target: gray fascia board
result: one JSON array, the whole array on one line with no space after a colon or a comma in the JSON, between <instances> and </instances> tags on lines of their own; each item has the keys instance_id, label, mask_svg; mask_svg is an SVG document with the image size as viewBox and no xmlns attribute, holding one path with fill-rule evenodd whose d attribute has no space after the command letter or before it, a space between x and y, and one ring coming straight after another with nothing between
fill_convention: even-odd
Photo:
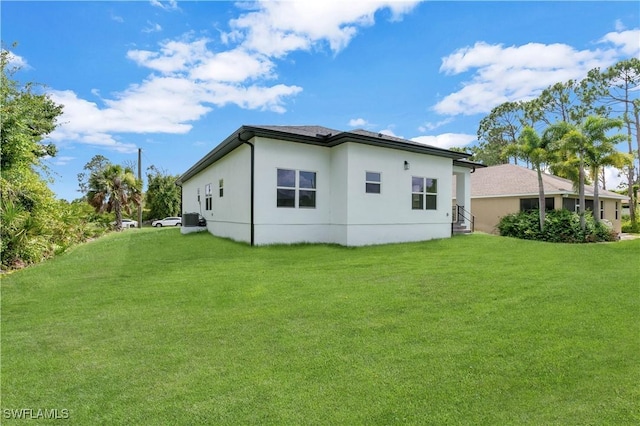
<instances>
[{"instance_id":1,"label":"gray fascia board","mask_svg":"<svg viewBox=\"0 0 640 426\"><path fill-rule=\"evenodd\" d=\"M481 163L479 163L464 159L460 160L461 159L456 159L455 158L453 162L454 166L464 167L472 169L479 168L486 168L487 166ZM471 155L473 154L468 154Z\"/></svg>"}]
</instances>

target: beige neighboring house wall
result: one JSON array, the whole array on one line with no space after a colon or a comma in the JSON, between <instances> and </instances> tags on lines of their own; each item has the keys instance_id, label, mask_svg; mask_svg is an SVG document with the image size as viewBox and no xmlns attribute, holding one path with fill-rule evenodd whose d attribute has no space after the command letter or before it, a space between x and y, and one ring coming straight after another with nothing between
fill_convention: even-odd
<instances>
[{"instance_id":1,"label":"beige neighboring house wall","mask_svg":"<svg viewBox=\"0 0 640 426\"><path fill-rule=\"evenodd\" d=\"M538 199L538 188L537 173L533 170L520 166L508 164L476 169L471 175L471 211L475 217L475 230L483 232L498 234L497 226L501 217L511 213L520 212L520 199ZM560 209L569 204L576 206L578 196L573 190L572 181L544 173L543 180L545 192L545 198L553 198L554 209ZM599 189L599 198L604 208L601 216L612 224L613 229L619 233L621 229L622 202L628 200L628 197L609 191ZM593 187L585 187L585 198L593 203Z\"/></svg>"}]
</instances>

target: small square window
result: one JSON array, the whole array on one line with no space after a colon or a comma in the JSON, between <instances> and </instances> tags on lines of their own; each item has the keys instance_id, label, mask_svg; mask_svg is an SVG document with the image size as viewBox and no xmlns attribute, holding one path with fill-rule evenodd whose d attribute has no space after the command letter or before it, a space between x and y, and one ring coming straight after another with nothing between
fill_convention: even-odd
<instances>
[{"instance_id":1,"label":"small square window","mask_svg":"<svg viewBox=\"0 0 640 426\"><path fill-rule=\"evenodd\" d=\"M314 172L306 172L300 171L299 174L299 187L302 188L315 189L316 187L316 173Z\"/></svg>"},{"instance_id":2,"label":"small square window","mask_svg":"<svg viewBox=\"0 0 640 426\"><path fill-rule=\"evenodd\" d=\"M365 189L366 193L379 194L381 193L381 173L377 172L365 172Z\"/></svg>"},{"instance_id":3,"label":"small square window","mask_svg":"<svg viewBox=\"0 0 640 426\"><path fill-rule=\"evenodd\" d=\"M285 189L279 188L277 191L277 207L295 207L295 189Z\"/></svg>"},{"instance_id":4,"label":"small square window","mask_svg":"<svg viewBox=\"0 0 640 426\"><path fill-rule=\"evenodd\" d=\"M299 190L299 207L315 208L316 206L316 191L303 190Z\"/></svg>"},{"instance_id":5,"label":"small square window","mask_svg":"<svg viewBox=\"0 0 640 426\"><path fill-rule=\"evenodd\" d=\"M295 178L296 174L295 170L277 169L277 187L286 187L295 188L296 184L296 180Z\"/></svg>"}]
</instances>

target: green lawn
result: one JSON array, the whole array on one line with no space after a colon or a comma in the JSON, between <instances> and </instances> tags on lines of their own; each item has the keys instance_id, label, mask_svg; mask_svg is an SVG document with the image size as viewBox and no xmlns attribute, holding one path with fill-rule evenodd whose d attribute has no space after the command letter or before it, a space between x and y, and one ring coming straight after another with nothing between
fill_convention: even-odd
<instances>
[{"instance_id":1,"label":"green lawn","mask_svg":"<svg viewBox=\"0 0 640 426\"><path fill-rule=\"evenodd\" d=\"M620 425L640 423L640 240L584 245L566 245L516 240L480 234L430 242L355 248L320 245L275 246L254 248L203 234L181 235L178 229L145 229L108 235L46 263L2 278L1 392L2 424L12 424L10 410L68 410L69 423L82 425L253 424L355 424Z\"/></svg>"}]
</instances>

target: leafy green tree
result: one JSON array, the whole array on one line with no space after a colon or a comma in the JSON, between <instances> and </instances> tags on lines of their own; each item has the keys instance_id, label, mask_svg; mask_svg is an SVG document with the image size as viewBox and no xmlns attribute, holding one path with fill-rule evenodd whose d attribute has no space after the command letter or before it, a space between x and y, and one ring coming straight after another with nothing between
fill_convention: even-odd
<instances>
[{"instance_id":1,"label":"leafy green tree","mask_svg":"<svg viewBox=\"0 0 640 426\"><path fill-rule=\"evenodd\" d=\"M549 139L541 138L538 134L532 127L526 126L519 135L516 144L510 145L506 148L505 153L508 156L514 156L529 162L537 173L538 186L539 190L539 227L540 231L544 231L545 217L545 197L544 186L542 176L542 170L547 163L553 160L553 151L549 149Z\"/></svg>"},{"instance_id":2,"label":"leafy green tree","mask_svg":"<svg viewBox=\"0 0 640 426\"><path fill-rule=\"evenodd\" d=\"M622 118L626 128L628 148L627 153L636 160L640 159L640 59L632 58L617 63L602 72L598 69L591 70L588 77L593 83L596 88L602 102L610 108L614 114ZM633 188L639 181L638 175L639 173L637 161L626 167L628 195L630 199L630 215L632 226L636 229L638 220L636 216L636 208L638 200ZM635 148L632 144L635 138Z\"/></svg>"},{"instance_id":3,"label":"leafy green tree","mask_svg":"<svg viewBox=\"0 0 640 426\"><path fill-rule=\"evenodd\" d=\"M11 53L3 48L0 54L1 79L0 84L0 116L2 120L0 128L0 220L2 224L0 231L0 245L2 268L8 268L21 266L40 261L49 256L55 249L54 230L59 225L55 220L57 200L39 173L47 171L42 159L56 154L56 147L52 144L44 143L44 139L55 129L57 117L62 113L62 106L54 103L46 94L42 93L41 86L33 83L22 85L15 79L15 75L20 69L11 65Z\"/></svg>"},{"instance_id":4,"label":"leafy green tree","mask_svg":"<svg viewBox=\"0 0 640 426\"><path fill-rule=\"evenodd\" d=\"M147 191L145 195L145 204L148 209L148 217L156 219L179 214L181 206L181 193L180 188L175 184L179 176L170 175L158 169L154 166L148 167L147 180Z\"/></svg>"},{"instance_id":5,"label":"leafy green tree","mask_svg":"<svg viewBox=\"0 0 640 426\"><path fill-rule=\"evenodd\" d=\"M85 196L89 190L88 183L89 178L93 173L97 173L105 168L111 162L107 158L102 155L98 154L93 156L91 160L87 163L85 165L82 172L77 175L79 186L79 191Z\"/></svg>"},{"instance_id":6,"label":"leafy green tree","mask_svg":"<svg viewBox=\"0 0 640 426\"><path fill-rule=\"evenodd\" d=\"M479 145L474 151L475 160L482 162L487 165L505 164L509 162L509 158L504 155L507 146L516 144L518 136L524 125L525 115L524 104L521 102L506 102L492 109L490 113L480 121L477 134Z\"/></svg>"},{"instance_id":7,"label":"leafy green tree","mask_svg":"<svg viewBox=\"0 0 640 426\"><path fill-rule=\"evenodd\" d=\"M52 101L48 95L39 92L42 86L30 82L23 86L13 78L20 68L11 65L11 53L3 48L0 54L1 79L0 84L0 101L2 125L0 129L1 146L0 157L0 169L5 170L16 168L21 169L38 167L42 166L41 160L47 156L54 156L57 152L55 145L42 143L43 139L55 129L57 117L62 114L62 106Z\"/></svg>"},{"instance_id":8,"label":"leafy green tree","mask_svg":"<svg viewBox=\"0 0 640 426\"><path fill-rule=\"evenodd\" d=\"M141 188L142 190L142 182L136 178L131 168L126 167L110 164L90 174L88 184L87 200L89 204L95 208L96 212L114 212L116 219L116 230L122 230L122 212L123 210L130 215L132 210L132 206L138 206L142 201Z\"/></svg>"},{"instance_id":9,"label":"leafy green tree","mask_svg":"<svg viewBox=\"0 0 640 426\"><path fill-rule=\"evenodd\" d=\"M569 81L556 83L543 90L536 102L538 118L548 125L561 121L573 124L577 124L583 121L586 116L594 112L594 105L590 97L583 95L580 83L570 79Z\"/></svg>"}]
</instances>

